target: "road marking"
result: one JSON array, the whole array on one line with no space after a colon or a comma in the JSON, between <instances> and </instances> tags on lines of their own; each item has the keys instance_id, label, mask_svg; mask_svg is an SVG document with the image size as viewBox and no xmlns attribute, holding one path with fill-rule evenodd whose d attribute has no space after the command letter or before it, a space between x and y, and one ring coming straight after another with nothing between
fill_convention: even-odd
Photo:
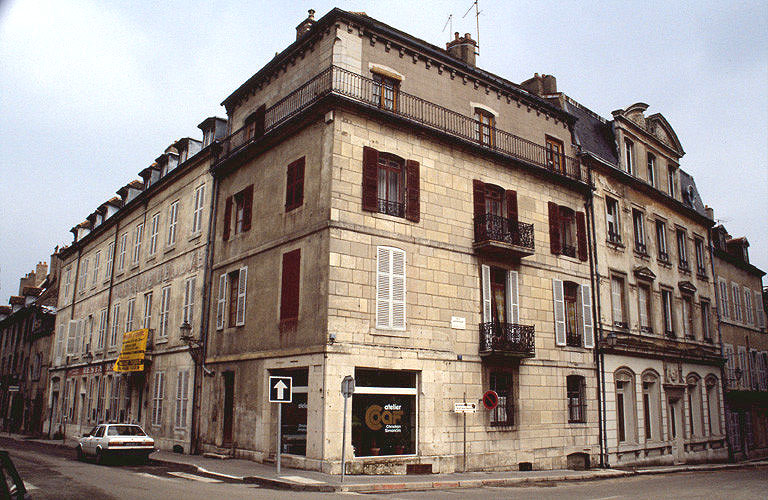
<instances>
[{"instance_id":1,"label":"road marking","mask_svg":"<svg viewBox=\"0 0 768 500\"><path fill-rule=\"evenodd\" d=\"M216 472L210 471L200 466L197 466L197 470L201 473L205 473L215 475L222 477L239 481L243 481L245 477L241 476L238 476L232 475Z\"/></svg>"},{"instance_id":2,"label":"road marking","mask_svg":"<svg viewBox=\"0 0 768 500\"><path fill-rule=\"evenodd\" d=\"M613 500L621 498L623 498L623 496L612 496L608 497L603 497L592 499L593 500Z\"/></svg>"},{"instance_id":3,"label":"road marking","mask_svg":"<svg viewBox=\"0 0 768 500\"><path fill-rule=\"evenodd\" d=\"M179 482L175 479L166 477L159 476L144 472L139 472L135 474L145 477L152 478L166 481Z\"/></svg>"},{"instance_id":4,"label":"road marking","mask_svg":"<svg viewBox=\"0 0 768 500\"><path fill-rule=\"evenodd\" d=\"M183 472L166 472L171 475L182 478L201 482L210 483L219 483L223 482L222 480L205 477Z\"/></svg>"},{"instance_id":5,"label":"road marking","mask_svg":"<svg viewBox=\"0 0 768 500\"><path fill-rule=\"evenodd\" d=\"M324 484L324 482L300 476L280 476L281 479L286 479L297 483L308 484Z\"/></svg>"},{"instance_id":6,"label":"road marking","mask_svg":"<svg viewBox=\"0 0 768 500\"><path fill-rule=\"evenodd\" d=\"M38 487L32 484L25 481L23 483L27 491L30 491L39 489Z\"/></svg>"}]
</instances>

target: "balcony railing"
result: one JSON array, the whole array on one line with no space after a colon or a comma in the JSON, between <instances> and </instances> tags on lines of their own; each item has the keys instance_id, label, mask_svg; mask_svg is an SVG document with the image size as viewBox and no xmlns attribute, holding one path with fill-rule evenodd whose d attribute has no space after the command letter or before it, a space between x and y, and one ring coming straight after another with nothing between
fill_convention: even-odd
<instances>
[{"instance_id":1,"label":"balcony railing","mask_svg":"<svg viewBox=\"0 0 768 500\"><path fill-rule=\"evenodd\" d=\"M574 347L582 347L582 337L579 333L566 332L566 345Z\"/></svg>"},{"instance_id":2,"label":"balcony railing","mask_svg":"<svg viewBox=\"0 0 768 500\"><path fill-rule=\"evenodd\" d=\"M668 253L663 251L659 251L658 258L661 262L668 263L670 262L669 255Z\"/></svg>"},{"instance_id":3,"label":"balcony railing","mask_svg":"<svg viewBox=\"0 0 768 500\"><path fill-rule=\"evenodd\" d=\"M688 261L686 260L680 260L679 263L679 269L683 271L688 271L690 270Z\"/></svg>"},{"instance_id":4,"label":"balcony railing","mask_svg":"<svg viewBox=\"0 0 768 500\"><path fill-rule=\"evenodd\" d=\"M622 242L620 233L612 231L608 231L608 241L615 244L621 244Z\"/></svg>"},{"instance_id":5,"label":"balcony railing","mask_svg":"<svg viewBox=\"0 0 768 500\"><path fill-rule=\"evenodd\" d=\"M534 251L534 237L533 224L523 223L492 214L485 214L475 217L475 241L479 242L491 240L528 248Z\"/></svg>"},{"instance_id":6,"label":"balcony railing","mask_svg":"<svg viewBox=\"0 0 768 500\"><path fill-rule=\"evenodd\" d=\"M430 128L479 145L507 156L529 163L570 178L583 181L579 159L560 154L559 162L548 161L548 151L546 147L494 127L490 131L493 140L484 140L479 132L482 128L481 122L470 117L410 94L397 90L393 105L389 100L382 107L381 92L381 83L344 69L333 66L323 71L264 111L264 127L246 126L235 131L221 141L221 149L215 161L220 162L233 155L244 146L258 138L256 131L267 133L329 94L337 95Z\"/></svg>"},{"instance_id":7,"label":"balcony railing","mask_svg":"<svg viewBox=\"0 0 768 500\"><path fill-rule=\"evenodd\" d=\"M378 212L398 217L405 217L405 204L403 203L391 201L385 200L387 199L378 198L377 202L378 204Z\"/></svg>"},{"instance_id":8,"label":"balcony railing","mask_svg":"<svg viewBox=\"0 0 768 500\"><path fill-rule=\"evenodd\" d=\"M647 247L645 243L640 242L636 242L635 245L635 251L640 254L645 255L647 255Z\"/></svg>"},{"instance_id":9,"label":"balcony railing","mask_svg":"<svg viewBox=\"0 0 768 500\"><path fill-rule=\"evenodd\" d=\"M533 357L535 354L535 338L533 325L525 325L506 323L489 322L479 324L480 334L480 355L486 355L497 354L521 357Z\"/></svg>"},{"instance_id":10,"label":"balcony railing","mask_svg":"<svg viewBox=\"0 0 768 500\"><path fill-rule=\"evenodd\" d=\"M576 247L571 245L563 244L561 250L561 254L564 255L571 257L576 257Z\"/></svg>"}]
</instances>

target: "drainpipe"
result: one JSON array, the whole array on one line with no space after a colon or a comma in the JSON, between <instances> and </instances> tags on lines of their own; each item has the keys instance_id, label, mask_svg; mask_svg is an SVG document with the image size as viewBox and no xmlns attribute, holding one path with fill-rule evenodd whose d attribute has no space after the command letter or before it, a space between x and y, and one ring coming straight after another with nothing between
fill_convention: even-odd
<instances>
[{"instance_id":1,"label":"drainpipe","mask_svg":"<svg viewBox=\"0 0 768 500\"><path fill-rule=\"evenodd\" d=\"M715 309L717 320L718 343L720 351L721 358L725 358L724 348L721 329L720 292L716 279L714 260L714 250L712 240L712 228L710 227L707 232L707 245L710 257L710 264L715 292L715 297L716 305ZM724 425L726 436L726 442L728 449L728 454L729 462L735 461L733 442L733 437L730 432L728 422L729 407L726 396L727 388L727 380L725 364L720 366L723 407L723 416L725 420L721 425Z\"/></svg>"},{"instance_id":2,"label":"drainpipe","mask_svg":"<svg viewBox=\"0 0 768 500\"><path fill-rule=\"evenodd\" d=\"M588 231L591 243L589 252L590 262L590 279L592 291L592 300L593 328L597 328L597 343L594 351L595 361L598 368L598 417L600 448L600 467L609 468L606 421L605 392L605 364L604 355L601 344L603 338L602 323L600 319L602 315L599 289L600 283L600 276L598 268L598 259L594 210L594 200L593 189L590 188L588 199L585 205L587 212ZM587 162L588 183L592 186L592 174L591 163Z\"/></svg>"}]
</instances>

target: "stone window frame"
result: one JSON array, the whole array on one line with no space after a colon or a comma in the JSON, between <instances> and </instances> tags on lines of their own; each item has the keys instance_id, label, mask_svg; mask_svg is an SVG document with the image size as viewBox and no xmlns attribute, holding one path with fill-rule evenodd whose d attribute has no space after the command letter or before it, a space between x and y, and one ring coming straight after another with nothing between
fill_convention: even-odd
<instances>
[{"instance_id":1,"label":"stone window frame","mask_svg":"<svg viewBox=\"0 0 768 500\"><path fill-rule=\"evenodd\" d=\"M659 442L663 440L663 430L661 382L661 378L655 370L651 369L647 369L641 374L642 390L642 398L644 429L644 437L646 442Z\"/></svg>"},{"instance_id":2,"label":"stone window frame","mask_svg":"<svg viewBox=\"0 0 768 500\"><path fill-rule=\"evenodd\" d=\"M635 387L635 374L629 367L621 367L614 372L615 406L617 428L616 432L617 441L619 445L630 444L637 444L638 440L637 434L637 417Z\"/></svg>"}]
</instances>

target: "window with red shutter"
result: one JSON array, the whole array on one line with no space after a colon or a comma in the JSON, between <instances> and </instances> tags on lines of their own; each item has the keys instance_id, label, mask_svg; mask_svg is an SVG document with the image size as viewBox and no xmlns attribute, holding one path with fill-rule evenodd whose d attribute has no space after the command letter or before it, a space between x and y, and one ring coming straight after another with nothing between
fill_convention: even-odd
<instances>
[{"instance_id":1,"label":"window with red shutter","mask_svg":"<svg viewBox=\"0 0 768 500\"><path fill-rule=\"evenodd\" d=\"M223 229L223 240L228 240L230 236L231 224L231 219L233 204L233 200L232 196L226 197L225 207Z\"/></svg>"},{"instance_id":2,"label":"window with red shutter","mask_svg":"<svg viewBox=\"0 0 768 500\"><path fill-rule=\"evenodd\" d=\"M242 229L243 232L249 231L251 227L252 215L253 193L253 185L249 185L243 192L243 197L244 209Z\"/></svg>"},{"instance_id":3,"label":"window with red shutter","mask_svg":"<svg viewBox=\"0 0 768 500\"><path fill-rule=\"evenodd\" d=\"M559 206L553 202L548 202L550 242L551 253L558 255L562 252L560 234L560 227Z\"/></svg>"},{"instance_id":4,"label":"window with red shutter","mask_svg":"<svg viewBox=\"0 0 768 500\"><path fill-rule=\"evenodd\" d=\"M588 257L587 254L587 242L586 229L585 216L584 212L576 212L576 216L575 220L576 224L578 257L581 261L586 261Z\"/></svg>"},{"instance_id":5,"label":"window with red shutter","mask_svg":"<svg viewBox=\"0 0 768 500\"><path fill-rule=\"evenodd\" d=\"M377 212L378 208L377 198L378 192L378 158L379 154L377 150L369 147L364 147L363 150L362 202L362 206L363 210Z\"/></svg>"},{"instance_id":6,"label":"window with red shutter","mask_svg":"<svg viewBox=\"0 0 768 500\"><path fill-rule=\"evenodd\" d=\"M295 329L297 324L299 309L300 275L300 248L284 254L283 253L282 268L281 293L280 314L280 330Z\"/></svg>"},{"instance_id":7,"label":"window with red shutter","mask_svg":"<svg viewBox=\"0 0 768 500\"><path fill-rule=\"evenodd\" d=\"M420 174L419 170L420 166L419 162L412 160L406 160L406 167L407 194L406 205L406 218L413 222L419 222L420 218Z\"/></svg>"},{"instance_id":8,"label":"window with red shutter","mask_svg":"<svg viewBox=\"0 0 768 500\"><path fill-rule=\"evenodd\" d=\"M420 222L420 163L413 160L405 160L393 154L381 152L369 147L364 147L363 154L362 204L363 210L382 213L399 217L403 217L413 222Z\"/></svg>"},{"instance_id":9,"label":"window with red shutter","mask_svg":"<svg viewBox=\"0 0 768 500\"><path fill-rule=\"evenodd\" d=\"M294 209L302 205L303 201L304 169L305 171L305 156L288 165L287 170L286 198L285 205L286 212Z\"/></svg>"}]
</instances>

